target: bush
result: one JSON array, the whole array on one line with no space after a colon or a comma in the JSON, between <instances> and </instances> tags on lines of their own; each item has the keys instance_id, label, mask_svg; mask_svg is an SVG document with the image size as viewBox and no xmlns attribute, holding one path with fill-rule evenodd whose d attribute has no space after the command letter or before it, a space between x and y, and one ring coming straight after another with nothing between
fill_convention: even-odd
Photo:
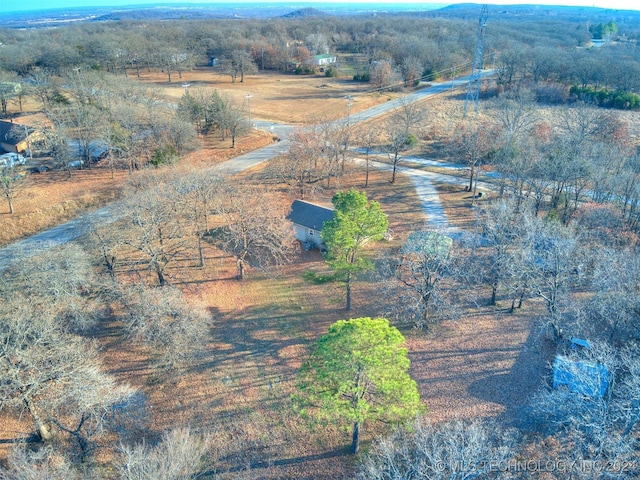
<instances>
[{"instance_id":1,"label":"bush","mask_svg":"<svg viewBox=\"0 0 640 480\"><path fill-rule=\"evenodd\" d=\"M598 90L592 87L581 87L574 84L569 91L571 99L575 101L578 100L594 104L605 107L620 109L636 109L640 107L640 95L631 92L615 91L610 91L605 88Z\"/></svg>"},{"instance_id":2,"label":"bush","mask_svg":"<svg viewBox=\"0 0 640 480\"><path fill-rule=\"evenodd\" d=\"M368 72L364 72L366 73L355 74L353 77L353 80L359 82L369 82L370 80L370 76Z\"/></svg>"},{"instance_id":3,"label":"bush","mask_svg":"<svg viewBox=\"0 0 640 480\"><path fill-rule=\"evenodd\" d=\"M315 69L313 67L309 66L299 66L294 70L294 74L299 75L311 75L315 73Z\"/></svg>"},{"instance_id":4,"label":"bush","mask_svg":"<svg viewBox=\"0 0 640 480\"><path fill-rule=\"evenodd\" d=\"M325 71L325 76L328 77L336 77L338 76L338 72L336 68L332 67L328 67Z\"/></svg>"},{"instance_id":5,"label":"bush","mask_svg":"<svg viewBox=\"0 0 640 480\"><path fill-rule=\"evenodd\" d=\"M176 149L173 145L168 145L156 148L151 157L150 163L156 167L159 167L160 165L173 163L177 160L178 156Z\"/></svg>"}]
</instances>

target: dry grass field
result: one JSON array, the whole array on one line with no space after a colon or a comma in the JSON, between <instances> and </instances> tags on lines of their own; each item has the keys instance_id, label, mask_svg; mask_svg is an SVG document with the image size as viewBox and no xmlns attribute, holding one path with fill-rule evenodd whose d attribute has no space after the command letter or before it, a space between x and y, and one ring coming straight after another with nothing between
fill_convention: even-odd
<instances>
[{"instance_id":1,"label":"dry grass field","mask_svg":"<svg viewBox=\"0 0 640 480\"><path fill-rule=\"evenodd\" d=\"M356 460L346 452L350 433L333 427L311 428L292 413L290 406L296 371L308 352L309 345L335 321L346 317L342 288L335 284L316 285L305 282L301 274L310 269L321 271L325 267L318 252L301 252L292 264L281 268L275 276L251 271L245 282L236 281L234 260L210 246L206 249L207 268L176 268L170 271L171 282L210 311L213 322L211 336L197 362L168 376L150 376L147 353L125 338L116 314L105 326L100 339L108 368L122 380L136 386L147 403L148 422L143 429L151 437L176 426L189 425L196 430L211 430L216 436L217 479L352 479ZM457 321L444 323L429 334L405 329L412 364L411 373L434 422L456 418L499 417L511 425L528 396L540 385L551 354L536 332L536 319L530 306L526 314L510 315L486 306L490 291L480 291L460 300L461 315ZM345 94L358 95L359 86L340 80L273 75L249 76L244 83L231 84L228 77L218 77L204 70L189 73L169 85L162 75L145 75L141 80L161 85L168 97L178 98L183 92L181 82L191 82L191 88L217 88L240 99L250 92L252 117L298 124L311 115L322 117L342 116L346 107ZM29 186L16 201L16 214L13 218L0 209L0 243L6 243L106 203L118 197L130 174L119 171L113 180L104 168L73 173L49 172L33 176ZM373 172L367 192L370 198L379 201L389 218L394 240L379 245L375 253L378 258L400 246L410 232L425 225L420 202L410 181L401 174L396 184L389 184L389 172ZM221 161L229 156L273 141L270 136L255 133L242 140L234 152L215 138L205 138L204 147L173 167L175 174ZM475 219L468 194L458 187L439 185L440 199L452 224L472 230ZM378 281L370 275L355 283L351 317L378 316L381 310ZM365 173L354 167L330 189L316 192L310 200L327 203L337 188L362 187ZM0 418L0 455L5 455L8 440L25 435L29 425ZM283 202L291 200L284 188L259 169L243 174L247 182L264 183L282 191ZM385 100L384 96L364 95L355 97L354 111ZM430 103L430 109L441 108L443 121L451 119L448 98ZM367 425L363 433L364 449L380 430L378 425Z\"/></svg>"}]
</instances>

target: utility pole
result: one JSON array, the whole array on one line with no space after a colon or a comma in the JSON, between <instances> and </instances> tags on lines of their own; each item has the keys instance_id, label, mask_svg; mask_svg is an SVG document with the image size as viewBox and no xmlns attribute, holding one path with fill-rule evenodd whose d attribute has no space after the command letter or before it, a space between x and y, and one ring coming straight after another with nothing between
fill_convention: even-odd
<instances>
[{"instance_id":1,"label":"utility pole","mask_svg":"<svg viewBox=\"0 0 640 480\"><path fill-rule=\"evenodd\" d=\"M253 129L253 127L251 121L251 111L250 100L252 96L252 94L251 93L247 93L245 96L247 100L248 112L248 117L250 128Z\"/></svg>"},{"instance_id":2,"label":"utility pole","mask_svg":"<svg viewBox=\"0 0 640 480\"><path fill-rule=\"evenodd\" d=\"M488 14L488 7L485 3L482 8L479 20L477 35L470 82L469 82L467 95L465 100L463 116L466 117L469 102L471 101L475 102L475 112L478 113L479 105L479 96L481 81L481 72L483 65L483 58L486 29Z\"/></svg>"}]
</instances>

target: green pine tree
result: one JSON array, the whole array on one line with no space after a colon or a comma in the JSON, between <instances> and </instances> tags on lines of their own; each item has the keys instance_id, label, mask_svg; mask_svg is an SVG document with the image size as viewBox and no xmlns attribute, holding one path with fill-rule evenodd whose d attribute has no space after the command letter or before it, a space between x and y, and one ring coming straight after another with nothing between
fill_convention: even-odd
<instances>
[{"instance_id":1,"label":"green pine tree","mask_svg":"<svg viewBox=\"0 0 640 480\"><path fill-rule=\"evenodd\" d=\"M298 375L298 394L293 397L295 407L301 414L340 423L347 423L353 426L351 452L357 453L359 446L360 430L363 423L368 420L377 420L387 422L399 422L413 418L425 409L420 400L416 384L408 374L410 363L402 334L385 319L358 318L338 321L329 328L328 333L319 339L309 359L301 368Z\"/></svg>"},{"instance_id":2,"label":"green pine tree","mask_svg":"<svg viewBox=\"0 0 640 480\"><path fill-rule=\"evenodd\" d=\"M346 192L338 192L332 199L335 209L333 220L325 223L322 229L321 236L327 247L325 259L330 268L334 271L335 278L344 282L346 289L346 310L351 310L351 284L353 276L358 273L372 269L373 265L371 261L362 255L363 248L370 241L382 239L388 228L387 216L381 211L379 203L374 201L369 202L365 193L359 192L352 188Z\"/></svg>"}]
</instances>

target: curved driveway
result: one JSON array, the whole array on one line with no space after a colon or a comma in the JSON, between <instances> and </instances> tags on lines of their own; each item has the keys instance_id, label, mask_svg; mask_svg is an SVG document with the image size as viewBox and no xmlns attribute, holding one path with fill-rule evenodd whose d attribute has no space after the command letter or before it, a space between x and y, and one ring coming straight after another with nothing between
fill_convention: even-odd
<instances>
[{"instance_id":1,"label":"curved driveway","mask_svg":"<svg viewBox=\"0 0 640 480\"><path fill-rule=\"evenodd\" d=\"M16 259L24 255L32 256L56 245L68 242L86 233L93 224L113 222L118 218L116 202L91 213L52 228L0 249L0 271L5 269ZM266 121L255 121L254 125L261 130L272 131L280 140L273 144L236 157L213 168L219 172L230 175L236 174L260 164L286 152L288 148L288 137L295 127ZM470 78L468 76L443 83L433 83L428 87L410 94L378 105L351 115L349 120L353 124L366 121L385 114L407 102L416 102L445 92L453 88L468 84ZM423 207L429 223L435 227L447 229L448 223L435 189L431 183L437 174L409 168L400 166L400 171L410 177L423 203ZM440 175L439 180L454 181L454 177ZM377 168L386 168L388 165L376 163ZM492 71L483 71L483 76L492 75Z\"/></svg>"}]
</instances>

